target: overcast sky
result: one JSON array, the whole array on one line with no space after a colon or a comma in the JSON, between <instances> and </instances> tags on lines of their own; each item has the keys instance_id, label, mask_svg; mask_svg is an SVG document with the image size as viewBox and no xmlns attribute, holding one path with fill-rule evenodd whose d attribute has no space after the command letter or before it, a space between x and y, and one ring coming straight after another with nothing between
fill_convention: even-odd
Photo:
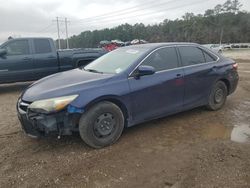
<instances>
[{"instance_id":1,"label":"overcast sky","mask_svg":"<svg viewBox=\"0 0 250 188\"><path fill-rule=\"evenodd\" d=\"M159 23L165 19L173 19L180 18L185 12L202 13L206 10L220 3L224 3L224 1L218 0L137 0L56 0L0 0L0 43L6 40L8 36L21 37L43 36L57 38L56 22L52 21L58 16L62 21L66 16L70 22L68 26L70 37L74 34L78 34L83 31L88 30L100 29L108 27L113 27L123 23L128 23L132 24L141 22L147 24ZM250 0L241 0L243 7L242 9L250 11ZM65 38L65 24L60 21L60 34L62 38Z\"/></svg>"}]
</instances>

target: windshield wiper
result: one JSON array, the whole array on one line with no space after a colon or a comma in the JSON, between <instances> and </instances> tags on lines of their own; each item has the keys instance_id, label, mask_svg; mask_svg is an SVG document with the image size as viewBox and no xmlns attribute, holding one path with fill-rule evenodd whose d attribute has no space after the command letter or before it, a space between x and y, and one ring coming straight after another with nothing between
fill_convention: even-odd
<instances>
[{"instance_id":1,"label":"windshield wiper","mask_svg":"<svg viewBox=\"0 0 250 188\"><path fill-rule=\"evenodd\" d=\"M85 71L89 71L90 72L103 74L103 72L93 69L86 69L84 68Z\"/></svg>"}]
</instances>

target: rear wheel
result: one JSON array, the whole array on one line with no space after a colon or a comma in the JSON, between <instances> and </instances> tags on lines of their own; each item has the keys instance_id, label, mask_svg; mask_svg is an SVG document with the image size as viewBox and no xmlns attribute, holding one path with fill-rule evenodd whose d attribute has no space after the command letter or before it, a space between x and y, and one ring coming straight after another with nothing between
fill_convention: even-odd
<instances>
[{"instance_id":1,"label":"rear wheel","mask_svg":"<svg viewBox=\"0 0 250 188\"><path fill-rule=\"evenodd\" d=\"M220 81L218 81L213 87L210 94L208 103L207 108L210 110L217 110L221 109L224 105L226 101L227 95L227 87L224 82Z\"/></svg>"},{"instance_id":2,"label":"rear wheel","mask_svg":"<svg viewBox=\"0 0 250 188\"><path fill-rule=\"evenodd\" d=\"M88 145L94 148L101 148L110 145L114 143L118 140L122 133L124 126L124 117L122 112L118 106L110 102L105 101L99 103L95 105L91 108L85 113L84 113L80 119L79 125L79 129L80 135L84 142Z\"/></svg>"}]
</instances>

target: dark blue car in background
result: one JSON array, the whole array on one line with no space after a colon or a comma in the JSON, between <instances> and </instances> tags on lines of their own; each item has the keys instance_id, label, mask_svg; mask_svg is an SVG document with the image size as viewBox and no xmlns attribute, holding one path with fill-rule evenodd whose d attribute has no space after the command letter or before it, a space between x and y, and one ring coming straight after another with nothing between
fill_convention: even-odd
<instances>
[{"instance_id":1,"label":"dark blue car in background","mask_svg":"<svg viewBox=\"0 0 250 188\"><path fill-rule=\"evenodd\" d=\"M107 146L117 141L125 127L129 127L143 122L162 117L182 111L205 105L211 110L219 110L224 104L228 95L235 91L238 81L237 64L232 60L224 57L197 44L189 43L159 43L157 44L148 44L124 47L120 48L101 57L84 67L65 72L55 74L40 80L31 85L21 96L17 104L18 116L24 130L29 135L35 137L52 133L59 135L69 135L75 131L79 131L81 137L90 147L99 148Z\"/></svg>"}]
</instances>

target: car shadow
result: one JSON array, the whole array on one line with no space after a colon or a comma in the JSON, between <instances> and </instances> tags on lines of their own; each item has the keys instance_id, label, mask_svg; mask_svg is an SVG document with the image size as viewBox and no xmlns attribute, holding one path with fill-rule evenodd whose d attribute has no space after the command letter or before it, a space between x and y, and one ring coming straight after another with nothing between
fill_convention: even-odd
<instances>
[{"instance_id":1,"label":"car shadow","mask_svg":"<svg viewBox=\"0 0 250 188\"><path fill-rule=\"evenodd\" d=\"M188 117L194 117L199 114L202 113L208 113L212 111L209 111L203 106L200 107L196 107L196 108L184 111L171 115L166 116L161 118L159 118L142 123L136 125L131 127L125 128L125 129L122 135L124 135L129 134L133 132L134 133L142 130L143 129L151 128L154 127L159 126L163 126L162 122L167 122L167 121L180 119ZM164 124L165 127L165 123Z\"/></svg>"},{"instance_id":2,"label":"car shadow","mask_svg":"<svg viewBox=\"0 0 250 188\"><path fill-rule=\"evenodd\" d=\"M20 83L6 84L0 85L0 94L11 93L16 92L20 92L27 88L31 83L32 85L32 82L24 82Z\"/></svg>"},{"instance_id":3,"label":"car shadow","mask_svg":"<svg viewBox=\"0 0 250 188\"><path fill-rule=\"evenodd\" d=\"M203 107L200 107L187 111L182 112L172 115L142 123L131 127L125 128L122 135L121 134L121 139L117 140L119 141L113 145L102 149L100 150L104 150L109 149L113 147L116 148L118 144L122 144L123 140L130 140L134 135L139 134L142 130L147 131L147 129L157 128L164 126L169 126L173 125L174 126L175 125L171 123L167 125L162 122L183 118L195 116L201 113L210 113ZM79 133L74 133L70 136L63 136L59 139L58 140L56 135L52 136L44 137L38 140L37 144L40 146L43 145L48 145L50 146L48 150L56 149L61 150L59 149L68 148L70 152L72 150L72 146L81 150L82 151L91 151L95 149L91 148L84 143L81 138ZM45 148L41 149L44 150Z\"/></svg>"},{"instance_id":4,"label":"car shadow","mask_svg":"<svg viewBox=\"0 0 250 188\"><path fill-rule=\"evenodd\" d=\"M76 149L79 150L91 151L93 149L89 147L88 147L81 138L79 133L75 132L71 135L65 136L61 136L60 140L56 135L52 135L44 137L37 139L33 142L37 144L38 148L39 149L35 149L34 153L38 152L43 151L55 151L55 149L57 150L66 149L66 147L69 152ZM32 140L35 140L31 138L29 138Z\"/></svg>"}]
</instances>

